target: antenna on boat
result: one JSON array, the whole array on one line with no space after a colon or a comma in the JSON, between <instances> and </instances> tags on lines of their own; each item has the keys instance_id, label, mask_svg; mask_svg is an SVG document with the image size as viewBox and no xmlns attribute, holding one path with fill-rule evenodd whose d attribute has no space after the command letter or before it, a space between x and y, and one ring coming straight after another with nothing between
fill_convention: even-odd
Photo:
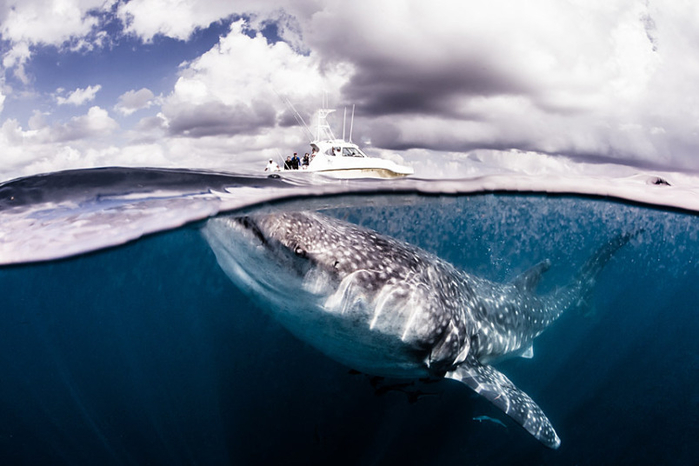
<instances>
[{"instance_id":1,"label":"antenna on boat","mask_svg":"<svg viewBox=\"0 0 699 466\"><path fill-rule=\"evenodd\" d=\"M346 113L347 115L346 106L344 109L343 123L343 127L342 140L345 140L345 136L346 120Z\"/></svg>"},{"instance_id":2,"label":"antenna on boat","mask_svg":"<svg viewBox=\"0 0 699 466\"><path fill-rule=\"evenodd\" d=\"M355 110L355 106L353 103L352 111L350 127L349 138L349 142L352 142L352 138L353 124ZM344 123L343 125L343 140L344 138ZM346 108L345 110L345 117L346 115Z\"/></svg>"}]
</instances>

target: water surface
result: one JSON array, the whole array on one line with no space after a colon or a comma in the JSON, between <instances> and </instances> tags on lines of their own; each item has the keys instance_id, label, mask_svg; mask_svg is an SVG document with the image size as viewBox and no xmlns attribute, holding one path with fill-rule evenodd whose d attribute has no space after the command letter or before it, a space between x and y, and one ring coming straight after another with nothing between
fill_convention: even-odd
<instances>
[{"instance_id":1,"label":"water surface","mask_svg":"<svg viewBox=\"0 0 699 466\"><path fill-rule=\"evenodd\" d=\"M291 203L245 207L267 211L323 207L324 212L415 244L475 275L506 282L546 257L554 264L541 283L542 292L567 283L596 247L620 232L637 232L637 236L612 259L600 276L589 315L569 312L534 342L534 358L508 360L496 366L543 407L562 440L560 450L549 451L488 402L453 380L396 387L350 371L292 337L261 309L256 308L224 275L198 229L204 219L123 244L61 259L0 266L3 323L0 327L0 456L5 464L578 464L694 464L697 460L699 392L696 388L699 365L697 303L699 299L699 217L692 213L576 195L481 193L442 196L365 190L360 196L302 198ZM176 213L192 199L186 197L164 208ZM121 209L138 204L120 197ZM483 415L505 423L477 421ZM82 208L76 201L71 215Z\"/></svg>"}]
</instances>

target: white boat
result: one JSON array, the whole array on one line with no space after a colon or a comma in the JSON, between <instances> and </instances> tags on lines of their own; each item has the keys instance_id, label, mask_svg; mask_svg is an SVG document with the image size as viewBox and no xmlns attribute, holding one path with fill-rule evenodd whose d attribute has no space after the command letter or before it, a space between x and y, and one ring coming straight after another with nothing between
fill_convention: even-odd
<instances>
[{"instance_id":1,"label":"white boat","mask_svg":"<svg viewBox=\"0 0 699 466\"><path fill-rule=\"evenodd\" d=\"M329 177L345 179L356 178L396 178L411 175L415 172L412 167L400 165L390 160L368 156L355 144L351 140L351 126L349 141L344 140L344 123L343 127L343 138L339 139L334 136L327 121L327 116L336 110L323 108L318 111L318 120L316 138L310 142L311 149L310 161L307 166L301 166L296 172L318 173Z\"/></svg>"}]
</instances>

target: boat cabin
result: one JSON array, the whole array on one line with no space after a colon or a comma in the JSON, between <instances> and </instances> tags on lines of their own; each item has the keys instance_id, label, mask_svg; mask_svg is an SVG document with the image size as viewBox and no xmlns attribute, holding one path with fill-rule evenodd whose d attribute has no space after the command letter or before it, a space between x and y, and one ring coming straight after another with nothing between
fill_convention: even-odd
<instances>
[{"instance_id":1,"label":"boat cabin","mask_svg":"<svg viewBox=\"0 0 699 466\"><path fill-rule=\"evenodd\" d=\"M365 158L369 156L362 152L357 145L343 140L339 140L314 141L310 144L314 154L324 154L330 156L356 157Z\"/></svg>"}]
</instances>

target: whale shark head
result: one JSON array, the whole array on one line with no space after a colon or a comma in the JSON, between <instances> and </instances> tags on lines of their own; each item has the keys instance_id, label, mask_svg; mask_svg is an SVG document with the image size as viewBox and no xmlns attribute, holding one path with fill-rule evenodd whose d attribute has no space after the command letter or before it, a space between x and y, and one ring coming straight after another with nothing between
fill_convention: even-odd
<instances>
[{"instance_id":1,"label":"whale shark head","mask_svg":"<svg viewBox=\"0 0 699 466\"><path fill-rule=\"evenodd\" d=\"M283 263L288 272L304 276L312 269L320 269L330 277L340 279L359 269L373 269L381 266L378 253L390 250L391 245L379 235L366 236L366 230L329 217L309 212L295 212L272 215L233 217L223 220L247 237L246 240L256 243L267 251L268 258ZM397 276L401 270L384 270L382 277ZM365 283L370 289L372 283Z\"/></svg>"},{"instance_id":2,"label":"whale shark head","mask_svg":"<svg viewBox=\"0 0 699 466\"><path fill-rule=\"evenodd\" d=\"M326 280L332 277L332 269L325 266L322 262L318 263L308 252L313 246L312 238L306 234L295 236L292 232L305 232L299 220L276 216L229 216L219 217L209 220L203 230L203 234L212 247L220 264L234 282L253 296L263 296L274 301L278 297L307 293L303 284L309 271L317 266L322 272L327 271Z\"/></svg>"},{"instance_id":3,"label":"whale shark head","mask_svg":"<svg viewBox=\"0 0 699 466\"><path fill-rule=\"evenodd\" d=\"M367 293L377 292L390 282L405 283L405 277L421 272L421 264L412 257L417 254L417 248L409 249L391 238L333 218L310 212L295 212L270 215L221 217L210 220L203 231L209 243L220 245L215 250L225 250L227 257L245 268L245 274L255 278L271 289L294 287L318 295L334 292L341 282L352 274L352 286Z\"/></svg>"},{"instance_id":4,"label":"whale shark head","mask_svg":"<svg viewBox=\"0 0 699 466\"><path fill-rule=\"evenodd\" d=\"M356 270L359 263L368 264L369 260L365 250L349 237L346 232L340 231L324 218L308 213L282 213L274 215L218 217L209 221L204 230L204 235L210 243L220 245L214 250L227 253L227 262L234 262L239 265L235 272L244 280L254 280L258 289L261 285L270 291L287 289L304 290L313 294L329 293L332 289L323 286L322 280L336 284L351 270ZM238 283L248 287L253 284L248 282Z\"/></svg>"}]
</instances>

